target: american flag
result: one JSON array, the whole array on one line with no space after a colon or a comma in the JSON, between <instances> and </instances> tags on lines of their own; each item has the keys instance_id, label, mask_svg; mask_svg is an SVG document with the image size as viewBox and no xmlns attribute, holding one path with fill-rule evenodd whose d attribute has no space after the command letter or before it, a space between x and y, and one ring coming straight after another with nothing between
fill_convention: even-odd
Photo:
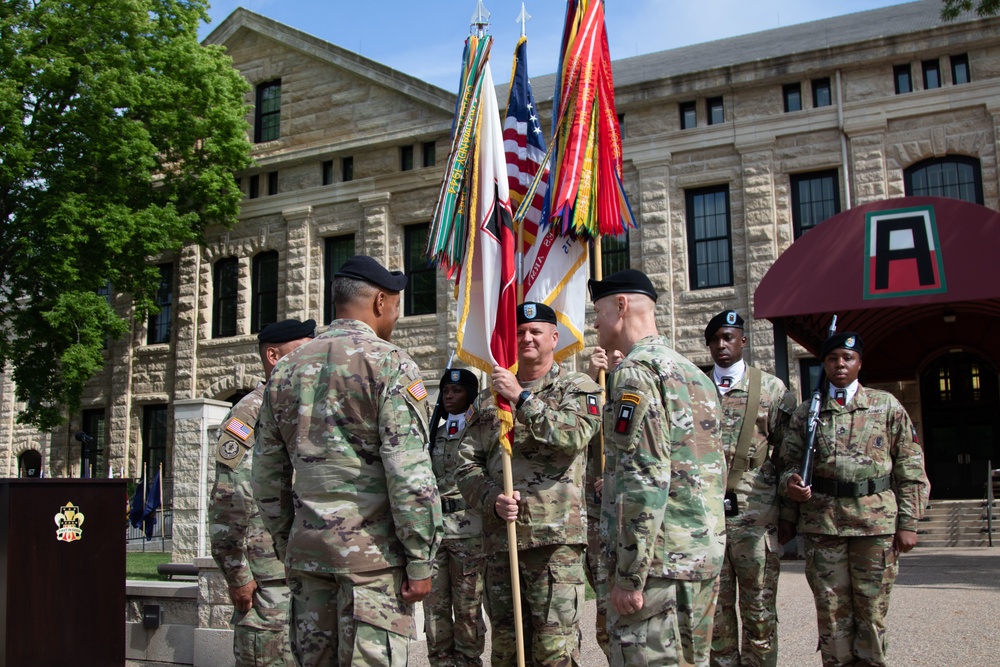
<instances>
[{"instance_id":1,"label":"american flag","mask_svg":"<svg viewBox=\"0 0 1000 667\"><path fill-rule=\"evenodd\" d=\"M246 440L253 432L253 428L238 419L234 418L227 425L225 429L242 440Z\"/></svg>"},{"instance_id":2,"label":"american flag","mask_svg":"<svg viewBox=\"0 0 1000 667\"><path fill-rule=\"evenodd\" d=\"M519 208L546 155L545 142L527 73L527 37L521 37L515 50L513 74L503 132L503 140L512 210ZM545 196L548 188L548 166L546 166L524 220L524 247L518 248L518 253L522 255L535 241L542 216Z\"/></svg>"}]
</instances>

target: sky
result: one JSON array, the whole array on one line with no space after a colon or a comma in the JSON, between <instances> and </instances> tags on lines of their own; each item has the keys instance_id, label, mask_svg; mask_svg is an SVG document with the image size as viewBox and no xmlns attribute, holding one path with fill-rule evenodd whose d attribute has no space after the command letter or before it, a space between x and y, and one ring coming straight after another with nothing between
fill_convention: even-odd
<instances>
[{"instance_id":1,"label":"sky","mask_svg":"<svg viewBox=\"0 0 1000 667\"><path fill-rule=\"evenodd\" d=\"M203 27L199 35L204 38L236 8L241 6L452 92L457 92L463 45L478 0L219 0L210 7L211 24ZM613 60L897 4L900 0L605 0L610 55ZM553 73L557 67L566 0L524 0L525 10L532 17L527 23L529 74L535 76ZM491 61L509 63L520 32L521 0L482 0L490 15L489 33L495 37Z\"/></svg>"}]
</instances>

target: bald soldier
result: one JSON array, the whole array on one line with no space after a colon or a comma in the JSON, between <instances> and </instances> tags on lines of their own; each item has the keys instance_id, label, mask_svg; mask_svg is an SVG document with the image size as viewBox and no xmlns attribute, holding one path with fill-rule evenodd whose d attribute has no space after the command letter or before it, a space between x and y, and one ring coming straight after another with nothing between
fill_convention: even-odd
<instances>
[{"instance_id":1,"label":"bald soldier","mask_svg":"<svg viewBox=\"0 0 1000 667\"><path fill-rule=\"evenodd\" d=\"M647 275L635 270L626 270L590 283L600 346L612 354L619 350L625 357L608 378L608 400L604 414L606 456L600 531L608 549L610 664L614 667L629 665L687 665L708 667L713 620L725 542L723 499L726 469L720 430L720 412L717 390L703 371L669 347L666 338L658 334L655 322L656 292Z\"/></svg>"},{"instance_id":2,"label":"bald soldier","mask_svg":"<svg viewBox=\"0 0 1000 667\"><path fill-rule=\"evenodd\" d=\"M401 272L389 272L371 257L354 256L336 272L332 286L337 317L325 333L286 356L275 369L264 393L254 457L253 484L264 521L273 538L278 556L284 562L292 595L292 646L300 665L405 665L409 638L416 636L411 605L428 595L434 557L442 535L441 507L428 450L428 396L418 368L409 355L389 341L399 315L400 293L408 281Z\"/></svg>"},{"instance_id":3,"label":"bald soldier","mask_svg":"<svg viewBox=\"0 0 1000 667\"><path fill-rule=\"evenodd\" d=\"M231 622L235 627L233 648L236 667L293 667L295 663L288 637L289 593L282 564L275 556L272 540L263 523L251 489L252 450L255 440L255 429L264 391L263 383L234 406L222 421L222 432L216 448L216 476L209 507L211 553L227 582L234 613ZM316 324L312 319L302 322L291 319L267 325L258 334L260 356L266 382L277 362L289 352L313 338Z\"/></svg>"},{"instance_id":4,"label":"bald soldier","mask_svg":"<svg viewBox=\"0 0 1000 667\"><path fill-rule=\"evenodd\" d=\"M780 564L780 545L794 537L794 524L788 521L779 526L780 503L777 491L777 468L773 457L779 453L784 430L797 403L782 381L747 364L742 357L747 342L743 319L735 310L726 310L712 317L703 333L714 364L711 376L719 394L722 410L722 436L728 470L725 500L727 542L725 558L720 578L720 592L714 618L711 658L711 667L776 667L778 652L776 593ZM784 519L794 519L794 508L788 508Z\"/></svg>"},{"instance_id":5,"label":"bald soldier","mask_svg":"<svg viewBox=\"0 0 1000 667\"><path fill-rule=\"evenodd\" d=\"M888 640L885 620L891 591L898 572L898 556L917 545L917 527L931 491L924 467L923 450L917 442L916 431L905 409L892 394L859 385L863 345L862 337L853 331L831 335L821 346L820 354L829 387L818 417L812 485L803 486L801 463L807 441L809 402L803 403L794 412L782 445L786 467L779 486L799 507L798 531L803 535L806 577L814 595L823 667L885 667Z\"/></svg>"},{"instance_id":6,"label":"bald soldier","mask_svg":"<svg viewBox=\"0 0 1000 667\"><path fill-rule=\"evenodd\" d=\"M587 446L598 432L600 419L598 404L599 386L585 374L569 371L553 360L558 338L555 312L544 304L527 302L517 307L518 374L499 367L493 368L492 388L511 402L515 412L513 453L511 461L514 490L513 497L503 494L503 464L496 405L492 397L484 397L462 443L458 483L464 499L483 516L484 547L487 553L487 595L492 631L492 665L498 667L516 664L513 598L506 521L515 521L519 561L525 652L534 665L566 666L580 664L580 617L585 600L584 552L587 542L584 479Z\"/></svg>"}]
</instances>

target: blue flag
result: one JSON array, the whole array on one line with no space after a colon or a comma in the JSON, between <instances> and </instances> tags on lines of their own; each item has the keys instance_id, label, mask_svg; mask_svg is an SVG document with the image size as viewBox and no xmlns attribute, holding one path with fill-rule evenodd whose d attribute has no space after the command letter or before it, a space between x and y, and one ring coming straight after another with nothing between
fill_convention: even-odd
<instances>
[{"instance_id":1,"label":"blue flag","mask_svg":"<svg viewBox=\"0 0 1000 667\"><path fill-rule=\"evenodd\" d=\"M136 487L130 502L129 521L133 528L137 528L141 525L144 514L144 510L145 496L144 492L145 488L145 481L143 477Z\"/></svg>"},{"instance_id":2,"label":"blue flag","mask_svg":"<svg viewBox=\"0 0 1000 667\"><path fill-rule=\"evenodd\" d=\"M156 510L160 507L161 485L161 478L159 470L146 494L142 517L145 525L145 534L147 540L151 539L156 521Z\"/></svg>"}]
</instances>

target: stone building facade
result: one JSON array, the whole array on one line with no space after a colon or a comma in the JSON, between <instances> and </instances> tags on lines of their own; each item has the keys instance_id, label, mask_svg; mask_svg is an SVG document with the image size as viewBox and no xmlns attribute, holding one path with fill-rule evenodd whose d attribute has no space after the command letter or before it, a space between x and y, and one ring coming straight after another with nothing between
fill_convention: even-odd
<instances>
[{"instance_id":1,"label":"stone building facade","mask_svg":"<svg viewBox=\"0 0 1000 667\"><path fill-rule=\"evenodd\" d=\"M615 61L616 99L623 126L626 188L639 225L613 260L647 272L660 292L658 323L679 351L704 367L712 363L701 334L708 319L723 308L736 308L750 321L755 288L772 263L807 227L851 206L910 193L913 179L943 174L974 180L965 190L990 209L1000 208L997 151L1000 127L1000 19L939 20L940 1L928 0ZM448 147L455 95L255 13L238 8L205 41L223 45L251 86L254 168L238 176L246 198L235 227L209 230L205 246L187 246L177 256L154 259L165 268L169 334L164 342L151 342L150 325L136 322L128 340L109 342L106 369L89 384L82 415L71 415L66 427L44 436L11 426L14 404L9 383L0 384L0 466L16 476L18 456L31 447L41 450L47 475L79 475L81 450L71 435L101 415L103 446L97 472L138 476L143 462L163 460L166 475L193 485L183 495L204 491L206 462L193 441L175 450L179 411L202 421L184 423L185 442L215 419L221 404L253 389L261 375L254 332L266 317L329 320L327 284L340 259L355 252L372 255L388 267L413 273L425 268L422 233L433 214ZM457 338L451 286L442 277L423 274L395 330L394 341L409 350L430 380L436 380ZM767 320L748 323L748 361L768 370L774 367L773 335ZM921 421L917 370L912 378L889 386ZM532 78L547 129L554 76ZM805 359L809 353L790 343L790 358ZM789 381L798 390L803 381L796 365ZM503 108L507 93L503 84L497 89Z\"/></svg>"}]
</instances>

